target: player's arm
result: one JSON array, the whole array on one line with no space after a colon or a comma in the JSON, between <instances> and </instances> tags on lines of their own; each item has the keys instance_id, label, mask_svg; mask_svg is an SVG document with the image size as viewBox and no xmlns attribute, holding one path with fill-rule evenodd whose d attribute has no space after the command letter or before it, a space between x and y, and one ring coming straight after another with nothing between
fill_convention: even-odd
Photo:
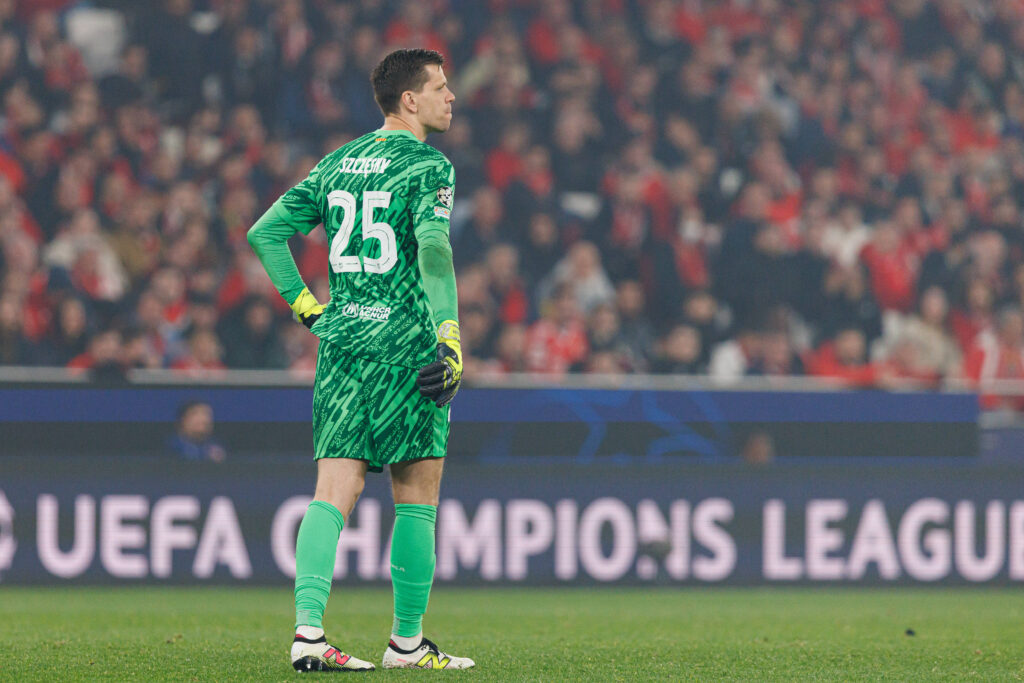
<instances>
[{"instance_id":1,"label":"player's arm","mask_svg":"<svg viewBox=\"0 0 1024 683\"><path fill-rule=\"evenodd\" d=\"M418 264L424 290L434 314L434 322L437 327L447 321L458 323L458 308L457 291L453 260L453 253L450 242L448 227L435 223L430 223L416 229L418 245Z\"/></svg>"},{"instance_id":2,"label":"player's arm","mask_svg":"<svg viewBox=\"0 0 1024 683\"><path fill-rule=\"evenodd\" d=\"M449 237L449 222L454 190L454 171L447 161L432 172L425 175L413 204L414 208L415 233L418 245L418 262L422 285L434 317L437 339L434 362L420 369L417 381L422 394L435 402L440 407L450 402L459 388L462 372L462 358L458 317L458 302L452 250Z\"/></svg>"},{"instance_id":3,"label":"player's arm","mask_svg":"<svg viewBox=\"0 0 1024 683\"><path fill-rule=\"evenodd\" d=\"M320 316L324 308L315 298L303 281L287 243L290 238L300 231L305 235L322 222L315 201L316 168L310 176L279 198L247 233L248 242L256 253L277 290L290 306L300 321L310 328Z\"/></svg>"}]
</instances>

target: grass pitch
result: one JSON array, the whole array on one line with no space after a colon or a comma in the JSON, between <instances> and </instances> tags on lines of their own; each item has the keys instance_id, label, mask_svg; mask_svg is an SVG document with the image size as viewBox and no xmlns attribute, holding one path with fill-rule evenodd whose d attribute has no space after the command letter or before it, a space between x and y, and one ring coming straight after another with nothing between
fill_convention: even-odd
<instances>
[{"instance_id":1,"label":"grass pitch","mask_svg":"<svg viewBox=\"0 0 1024 683\"><path fill-rule=\"evenodd\" d=\"M1024 680L1024 591L976 589L821 590L817 589L439 589L433 591L427 633L443 647L477 660L475 671L441 673L445 678L464 677L477 681L654 680ZM288 587L271 589L181 588L0 588L0 680L296 681L287 656L291 635L292 602ZM390 594L387 590L335 588L325 621L329 636L343 649L379 664L390 626ZM376 680L431 677L430 672L378 671L365 675Z\"/></svg>"}]
</instances>

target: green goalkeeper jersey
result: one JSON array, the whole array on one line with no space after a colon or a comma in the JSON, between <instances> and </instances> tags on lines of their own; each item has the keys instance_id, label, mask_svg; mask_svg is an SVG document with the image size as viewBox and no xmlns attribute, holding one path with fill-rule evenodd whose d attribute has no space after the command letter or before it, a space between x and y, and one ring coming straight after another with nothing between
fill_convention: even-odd
<instances>
[{"instance_id":1,"label":"green goalkeeper jersey","mask_svg":"<svg viewBox=\"0 0 1024 683\"><path fill-rule=\"evenodd\" d=\"M417 368L434 360L436 339L435 317L425 293L417 259L418 236L441 229L447 239L455 182L453 166L442 153L403 130L377 130L346 144L324 158L303 181L285 193L268 211L306 235L322 222L329 242L329 275L331 299L311 331L351 356Z\"/></svg>"}]
</instances>

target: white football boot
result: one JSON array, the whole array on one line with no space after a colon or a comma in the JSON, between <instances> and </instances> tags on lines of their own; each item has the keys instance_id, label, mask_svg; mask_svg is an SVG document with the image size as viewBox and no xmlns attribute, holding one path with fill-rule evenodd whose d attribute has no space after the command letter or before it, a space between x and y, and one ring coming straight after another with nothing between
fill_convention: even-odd
<instances>
[{"instance_id":1,"label":"white football boot","mask_svg":"<svg viewBox=\"0 0 1024 683\"><path fill-rule=\"evenodd\" d=\"M291 657L293 668L300 673L320 671L331 672L371 671L375 668L373 664L346 654L327 643L324 636L314 640L296 634L291 650Z\"/></svg>"},{"instance_id":2,"label":"white football boot","mask_svg":"<svg viewBox=\"0 0 1024 683\"><path fill-rule=\"evenodd\" d=\"M383 669L405 668L422 669L468 669L476 666L473 659L453 656L440 651L436 644L424 637L418 647L408 651L401 649L391 640L383 656Z\"/></svg>"}]
</instances>

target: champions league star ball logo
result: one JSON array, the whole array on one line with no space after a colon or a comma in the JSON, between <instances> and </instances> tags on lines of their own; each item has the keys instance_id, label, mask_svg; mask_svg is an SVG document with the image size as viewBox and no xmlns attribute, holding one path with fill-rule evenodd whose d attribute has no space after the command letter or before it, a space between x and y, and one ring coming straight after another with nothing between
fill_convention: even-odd
<instances>
[{"instance_id":1,"label":"champions league star ball logo","mask_svg":"<svg viewBox=\"0 0 1024 683\"><path fill-rule=\"evenodd\" d=\"M12 507L2 491L0 491L0 578L4 571L10 568L16 548L13 525L14 511Z\"/></svg>"},{"instance_id":2,"label":"champions league star ball logo","mask_svg":"<svg viewBox=\"0 0 1024 683\"><path fill-rule=\"evenodd\" d=\"M442 204L450 209L452 208L453 198L453 194L452 187L441 187L437 192L437 200Z\"/></svg>"}]
</instances>

